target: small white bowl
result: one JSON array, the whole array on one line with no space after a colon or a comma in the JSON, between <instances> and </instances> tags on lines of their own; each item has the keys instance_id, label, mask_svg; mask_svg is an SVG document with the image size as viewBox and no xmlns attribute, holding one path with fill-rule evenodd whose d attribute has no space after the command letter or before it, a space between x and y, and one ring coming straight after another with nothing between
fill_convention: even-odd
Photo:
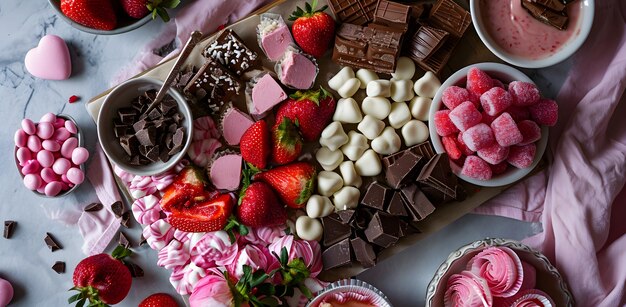
<instances>
[{"instance_id":1,"label":"small white bowl","mask_svg":"<svg viewBox=\"0 0 626 307\"><path fill-rule=\"evenodd\" d=\"M516 252L520 259L535 267L536 271L536 288L548 294L553 300L556 306L570 307L574 305L574 299L565 281L558 271L543 254L519 242L506 239L496 238L487 238L466 245L451 253L446 260L441 264L427 287L425 307L437 307L444 306L443 299L446 289L447 282L450 276L465 270L467 264L471 258L487 247L502 246L510 248Z\"/></svg>"},{"instance_id":2,"label":"small white bowl","mask_svg":"<svg viewBox=\"0 0 626 307\"><path fill-rule=\"evenodd\" d=\"M185 129L185 134L184 145L180 152L170 157L168 161L164 163L160 161L141 166L132 165L123 159L126 155L114 133L113 119L117 117L118 109L131 106L131 101L141 95L148 90L159 89L164 82L157 79L145 77L142 77L129 80L119 85L107 95L103 103L98 116L97 125L97 132L100 143L105 153L111 162L125 171L136 175L145 176L149 176L159 174L164 172L175 166L185 155L192 141L193 127L193 119L191 111L184 97L172 87L167 93L177 101L179 110L185 117L182 124Z\"/></svg>"},{"instance_id":3,"label":"small white bowl","mask_svg":"<svg viewBox=\"0 0 626 307\"><path fill-rule=\"evenodd\" d=\"M552 55L541 59L530 59L511 54L503 49L500 45L496 43L485 28L481 12L479 5L482 0L470 0L470 9L472 22L481 40L491 52L504 61L516 66L527 68L541 68L551 66L565 60L578 50L587 38L592 26L594 17L595 4L594 0L578 0L575 2L581 1L583 6L581 10L580 22L578 33L575 37L570 39L561 49ZM501 1L499 0L486 0L489 1Z\"/></svg>"},{"instance_id":4,"label":"small white bowl","mask_svg":"<svg viewBox=\"0 0 626 307\"><path fill-rule=\"evenodd\" d=\"M520 71L508 65L496 63L478 63L463 68L451 75L441 86L433 99L429 112L429 130L431 142L437 153L444 153L445 149L441 141L441 137L437 134L433 118L435 113L441 109L443 104L441 99L443 92L446 88L454 85L461 86L465 85L467 73L471 67L476 67L486 72L493 78L500 79L504 84L514 81L521 81L534 83L530 78ZM478 186L493 187L504 186L515 182L522 178L532 171L540 161L544 153L547 146L548 136L548 128L542 125L541 129L542 137L536 144L536 152L533 163L530 167L523 169L518 169L510 166L505 173L496 175L489 180L478 180L460 174L456 174L460 179Z\"/></svg>"}]
</instances>

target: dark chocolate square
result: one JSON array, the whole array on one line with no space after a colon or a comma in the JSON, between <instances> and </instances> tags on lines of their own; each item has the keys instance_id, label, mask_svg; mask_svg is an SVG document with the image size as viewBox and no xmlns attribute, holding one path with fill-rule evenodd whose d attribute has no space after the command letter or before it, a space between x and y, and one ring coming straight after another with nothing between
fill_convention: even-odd
<instances>
[{"instance_id":1,"label":"dark chocolate square","mask_svg":"<svg viewBox=\"0 0 626 307\"><path fill-rule=\"evenodd\" d=\"M384 210L388 201L389 201L392 191L387 187L378 182L374 181L369 185L361 202L362 205L379 210Z\"/></svg>"},{"instance_id":2,"label":"dark chocolate square","mask_svg":"<svg viewBox=\"0 0 626 307\"><path fill-rule=\"evenodd\" d=\"M364 232L369 242L385 248L387 248L395 244L399 238L399 229L398 218L380 212L376 212Z\"/></svg>"},{"instance_id":3,"label":"dark chocolate square","mask_svg":"<svg viewBox=\"0 0 626 307\"><path fill-rule=\"evenodd\" d=\"M361 238L357 237L350 240L351 246L354 253L356 259L362 266L366 268L373 267L376 263L376 254L372 246L367 242Z\"/></svg>"},{"instance_id":4,"label":"dark chocolate square","mask_svg":"<svg viewBox=\"0 0 626 307\"><path fill-rule=\"evenodd\" d=\"M419 221L423 219L432 213L436 209L433 205L423 192L419 188L415 183L403 187L401 191L403 199L407 208L407 210L411 216L413 221Z\"/></svg>"},{"instance_id":5,"label":"dark chocolate square","mask_svg":"<svg viewBox=\"0 0 626 307\"><path fill-rule=\"evenodd\" d=\"M352 259L350 243L350 239L347 238L331 246L324 250L322 254L323 266L325 270L327 270L346 265L351 263Z\"/></svg>"},{"instance_id":6,"label":"dark chocolate square","mask_svg":"<svg viewBox=\"0 0 626 307\"><path fill-rule=\"evenodd\" d=\"M324 230L323 237L323 245L328 247L344 239L349 237L351 233L351 226L331 217L328 216L321 219L323 226Z\"/></svg>"}]
</instances>

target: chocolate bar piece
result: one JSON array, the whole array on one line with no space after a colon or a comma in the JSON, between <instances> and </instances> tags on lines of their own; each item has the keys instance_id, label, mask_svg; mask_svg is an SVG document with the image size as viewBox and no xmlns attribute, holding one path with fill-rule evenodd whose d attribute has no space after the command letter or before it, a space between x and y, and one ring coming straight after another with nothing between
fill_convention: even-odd
<instances>
[{"instance_id":1,"label":"chocolate bar piece","mask_svg":"<svg viewBox=\"0 0 626 307\"><path fill-rule=\"evenodd\" d=\"M44 241L50 249L53 252L62 248L52 236L50 233L46 233L46 238L45 236Z\"/></svg>"},{"instance_id":2,"label":"chocolate bar piece","mask_svg":"<svg viewBox=\"0 0 626 307\"><path fill-rule=\"evenodd\" d=\"M96 212L102 209L103 207L104 206L100 203L91 203L83 209L86 212Z\"/></svg>"},{"instance_id":3,"label":"chocolate bar piece","mask_svg":"<svg viewBox=\"0 0 626 307\"><path fill-rule=\"evenodd\" d=\"M373 267L376 262L376 255L372 246L367 242L361 238L357 237L350 240L350 243L356 259L362 266L366 268Z\"/></svg>"},{"instance_id":4,"label":"chocolate bar piece","mask_svg":"<svg viewBox=\"0 0 626 307\"><path fill-rule=\"evenodd\" d=\"M227 68L233 73L238 76L240 76L245 72L258 64L258 57L257 53L248 48L240 37L231 29L227 29L222 32L215 41L206 48L203 53L205 57L214 59Z\"/></svg>"},{"instance_id":5,"label":"chocolate bar piece","mask_svg":"<svg viewBox=\"0 0 626 307\"><path fill-rule=\"evenodd\" d=\"M397 222L397 218L380 212L376 212L372 218L367 228L364 232L369 242L375 244L384 248L387 248L395 244L399 238L399 225Z\"/></svg>"},{"instance_id":6,"label":"chocolate bar piece","mask_svg":"<svg viewBox=\"0 0 626 307\"><path fill-rule=\"evenodd\" d=\"M402 220L399 220L400 236L403 237L413 234L420 233L419 229L416 228L409 223L406 222Z\"/></svg>"},{"instance_id":7,"label":"chocolate bar piece","mask_svg":"<svg viewBox=\"0 0 626 307\"><path fill-rule=\"evenodd\" d=\"M356 211L352 209L349 209L345 210L337 211L335 214L337 215L338 219L344 223L349 224L354 216L355 212Z\"/></svg>"},{"instance_id":8,"label":"chocolate bar piece","mask_svg":"<svg viewBox=\"0 0 626 307\"><path fill-rule=\"evenodd\" d=\"M208 58L207 60L187 85L184 90L185 93L194 97L199 101L206 101L210 112L215 112L219 111L220 107L233 96L239 94L242 88L242 84L240 80L223 66L212 58Z\"/></svg>"},{"instance_id":9,"label":"chocolate bar piece","mask_svg":"<svg viewBox=\"0 0 626 307\"><path fill-rule=\"evenodd\" d=\"M376 181L371 183L368 187L362 200L361 199L361 204L368 207L379 210L384 210L391 195L391 190L387 187Z\"/></svg>"},{"instance_id":10,"label":"chocolate bar piece","mask_svg":"<svg viewBox=\"0 0 626 307\"><path fill-rule=\"evenodd\" d=\"M434 27L445 31L458 38L462 37L471 22L471 16L469 12L459 5L453 0L440 0L432 7L428 20L430 25Z\"/></svg>"},{"instance_id":11,"label":"chocolate bar piece","mask_svg":"<svg viewBox=\"0 0 626 307\"><path fill-rule=\"evenodd\" d=\"M9 220L8 221L4 221L4 228L3 237L7 239L9 239L12 237L15 227L17 226L17 222Z\"/></svg>"},{"instance_id":12,"label":"chocolate bar piece","mask_svg":"<svg viewBox=\"0 0 626 307\"><path fill-rule=\"evenodd\" d=\"M565 11L555 11L536 2L529 0L521 0L523 6L529 13L532 16L536 19L544 23L556 28L560 30L566 30L568 23L569 19Z\"/></svg>"},{"instance_id":13,"label":"chocolate bar piece","mask_svg":"<svg viewBox=\"0 0 626 307\"><path fill-rule=\"evenodd\" d=\"M131 212L132 211L128 210L124 212L121 217L120 224L126 228L130 228L130 225L132 221L131 216Z\"/></svg>"},{"instance_id":14,"label":"chocolate bar piece","mask_svg":"<svg viewBox=\"0 0 626 307\"><path fill-rule=\"evenodd\" d=\"M52 268L57 274L61 274L65 273L66 266L65 262L61 261L56 261L52 267Z\"/></svg>"},{"instance_id":15,"label":"chocolate bar piece","mask_svg":"<svg viewBox=\"0 0 626 307\"><path fill-rule=\"evenodd\" d=\"M406 31L408 27L408 23L411 16L411 8L410 6L386 0L380 0L377 5L376 10L374 16L374 23L391 27L395 27L400 28Z\"/></svg>"},{"instance_id":16,"label":"chocolate bar piece","mask_svg":"<svg viewBox=\"0 0 626 307\"><path fill-rule=\"evenodd\" d=\"M435 154L434 150L431 145L429 141L425 141L425 142L415 145L397 153L390 155L386 156L382 159L383 167L387 168L403 155L406 150L412 152L418 156L421 156L428 160L425 161L430 160Z\"/></svg>"},{"instance_id":17,"label":"chocolate bar piece","mask_svg":"<svg viewBox=\"0 0 626 307\"><path fill-rule=\"evenodd\" d=\"M328 3L337 20L343 23L346 23L358 25L365 25L373 20L378 0L329 0Z\"/></svg>"},{"instance_id":18,"label":"chocolate bar piece","mask_svg":"<svg viewBox=\"0 0 626 307\"><path fill-rule=\"evenodd\" d=\"M386 211L388 213L395 216L407 217L408 215L404 201L402 198L401 192L397 191L394 191L388 207Z\"/></svg>"},{"instance_id":19,"label":"chocolate bar piece","mask_svg":"<svg viewBox=\"0 0 626 307\"><path fill-rule=\"evenodd\" d=\"M410 151L405 150L402 155L386 168L385 175L387 182L390 186L396 189L409 182L418 175L422 168L423 162L422 163L423 157L416 154Z\"/></svg>"},{"instance_id":20,"label":"chocolate bar piece","mask_svg":"<svg viewBox=\"0 0 626 307\"><path fill-rule=\"evenodd\" d=\"M111 205L111 210L117 218L120 218L124 212L124 205L121 201L117 201L112 204Z\"/></svg>"},{"instance_id":21,"label":"chocolate bar piece","mask_svg":"<svg viewBox=\"0 0 626 307\"><path fill-rule=\"evenodd\" d=\"M415 61L423 61L436 52L445 41L448 35L448 32L428 26L421 26L408 43L409 43L408 49L408 55Z\"/></svg>"},{"instance_id":22,"label":"chocolate bar piece","mask_svg":"<svg viewBox=\"0 0 626 307\"><path fill-rule=\"evenodd\" d=\"M323 226L324 230L323 237L323 242L324 246L330 246L342 240L350 237L351 231L351 227L339 220L333 218L333 217L328 216L321 219Z\"/></svg>"},{"instance_id":23,"label":"chocolate bar piece","mask_svg":"<svg viewBox=\"0 0 626 307\"><path fill-rule=\"evenodd\" d=\"M448 155L445 153L442 154L438 154L429 160L422 170L417 179L420 184L432 187L440 191L451 198L455 198L456 194L455 190L458 183L457 176L451 171Z\"/></svg>"},{"instance_id":24,"label":"chocolate bar piece","mask_svg":"<svg viewBox=\"0 0 626 307\"><path fill-rule=\"evenodd\" d=\"M323 251L322 255L323 265L324 269L327 270L345 265L350 264L352 260L350 243L350 239L346 238Z\"/></svg>"},{"instance_id":25,"label":"chocolate bar piece","mask_svg":"<svg viewBox=\"0 0 626 307\"><path fill-rule=\"evenodd\" d=\"M142 277L144 276L144 272L142 268L136 264L130 261L126 260L125 259L124 264L129 270L131 277L134 278Z\"/></svg>"},{"instance_id":26,"label":"chocolate bar piece","mask_svg":"<svg viewBox=\"0 0 626 307\"><path fill-rule=\"evenodd\" d=\"M532 2L539 4L548 8L554 11L560 12L565 10L567 4L560 0L532 0Z\"/></svg>"},{"instance_id":27,"label":"chocolate bar piece","mask_svg":"<svg viewBox=\"0 0 626 307\"><path fill-rule=\"evenodd\" d=\"M147 243L147 239L142 235L144 234L141 234L140 237L138 246L142 246L146 244Z\"/></svg>"},{"instance_id":28,"label":"chocolate bar piece","mask_svg":"<svg viewBox=\"0 0 626 307\"><path fill-rule=\"evenodd\" d=\"M367 209L365 207L361 207L356 210L354 218L352 220L351 225L354 229L361 230L362 230L366 229L371 219L373 214Z\"/></svg>"},{"instance_id":29,"label":"chocolate bar piece","mask_svg":"<svg viewBox=\"0 0 626 307\"><path fill-rule=\"evenodd\" d=\"M130 248L132 244L131 245L130 241L126 235L122 232L119 233L118 244L126 248Z\"/></svg>"},{"instance_id":30,"label":"chocolate bar piece","mask_svg":"<svg viewBox=\"0 0 626 307\"><path fill-rule=\"evenodd\" d=\"M433 205L423 192L419 188L416 184L411 184L402 188L401 192L404 202L411 217L413 221L419 221L423 219L427 216L434 212L435 208Z\"/></svg>"},{"instance_id":31,"label":"chocolate bar piece","mask_svg":"<svg viewBox=\"0 0 626 307\"><path fill-rule=\"evenodd\" d=\"M451 56L454 49L457 45L461 38L459 38L449 35L442 45L432 54L424 60L420 61L416 61L416 63L421 68L427 71L431 71L436 74L439 75L448 61Z\"/></svg>"}]
</instances>

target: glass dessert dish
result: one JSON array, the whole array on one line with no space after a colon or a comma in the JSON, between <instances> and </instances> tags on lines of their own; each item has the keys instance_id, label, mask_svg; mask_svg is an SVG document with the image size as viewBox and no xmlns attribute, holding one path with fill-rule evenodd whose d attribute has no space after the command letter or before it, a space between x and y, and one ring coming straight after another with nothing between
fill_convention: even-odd
<instances>
[{"instance_id":1,"label":"glass dessert dish","mask_svg":"<svg viewBox=\"0 0 626 307\"><path fill-rule=\"evenodd\" d=\"M380 290L369 284L360 280L354 279L345 279L330 284L325 288L317 293L313 299L307 305L307 307L328 307L335 306L358 307L390 307L392 306L388 299Z\"/></svg>"}]
</instances>

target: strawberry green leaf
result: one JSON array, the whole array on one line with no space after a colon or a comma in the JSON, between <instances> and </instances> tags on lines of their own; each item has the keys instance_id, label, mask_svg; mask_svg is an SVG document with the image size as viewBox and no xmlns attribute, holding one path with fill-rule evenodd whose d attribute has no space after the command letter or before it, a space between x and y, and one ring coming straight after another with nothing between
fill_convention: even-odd
<instances>
[{"instance_id":1,"label":"strawberry green leaf","mask_svg":"<svg viewBox=\"0 0 626 307\"><path fill-rule=\"evenodd\" d=\"M311 5L307 2L305 4L305 11L308 12L312 11Z\"/></svg>"},{"instance_id":2,"label":"strawberry green leaf","mask_svg":"<svg viewBox=\"0 0 626 307\"><path fill-rule=\"evenodd\" d=\"M86 298L81 298L83 299L80 299L76 305L76 307L83 307L86 301Z\"/></svg>"},{"instance_id":3,"label":"strawberry green leaf","mask_svg":"<svg viewBox=\"0 0 626 307\"><path fill-rule=\"evenodd\" d=\"M300 284L298 287L302 293L307 299L311 299L313 296L311 290L303 284Z\"/></svg>"},{"instance_id":4,"label":"strawberry green leaf","mask_svg":"<svg viewBox=\"0 0 626 307\"><path fill-rule=\"evenodd\" d=\"M239 234L242 236L244 236L248 234L249 233L249 229L244 225L243 224L239 224Z\"/></svg>"},{"instance_id":5,"label":"strawberry green leaf","mask_svg":"<svg viewBox=\"0 0 626 307\"><path fill-rule=\"evenodd\" d=\"M180 3L182 1L178 0L168 0L170 1L166 1L161 5L164 7L172 9L177 7Z\"/></svg>"},{"instance_id":6,"label":"strawberry green leaf","mask_svg":"<svg viewBox=\"0 0 626 307\"><path fill-rule=\"evenodd\" d=\"M81 299L82 295L82 293L77 293L79 294L76 294L72 296L68 299L68 303L71 304Z\"/></svg>"},{"instance_id":7,"label":"strawberry green leaf","mask_svg":"<svg viewBox=\"0 0 626 307\"><path fill-rule=\"evenodd\" d=\"M167 12L164 8L160 8L160 7L156 9L158 15L162 18L164 22L169 22L170 18Z\"/></svg>"},{"instance_id":8,"label":"strawberry green leaf","mask_svg":"<svg viewBox=\"0 0 626 307\"><path fill-rule=\"evenodd\" d=\"M129 249L121 245L118 245L114 250L111 255L114 259L121 260L131 255L132 253L133 252Z\"/></svg>"}]
</instances>

